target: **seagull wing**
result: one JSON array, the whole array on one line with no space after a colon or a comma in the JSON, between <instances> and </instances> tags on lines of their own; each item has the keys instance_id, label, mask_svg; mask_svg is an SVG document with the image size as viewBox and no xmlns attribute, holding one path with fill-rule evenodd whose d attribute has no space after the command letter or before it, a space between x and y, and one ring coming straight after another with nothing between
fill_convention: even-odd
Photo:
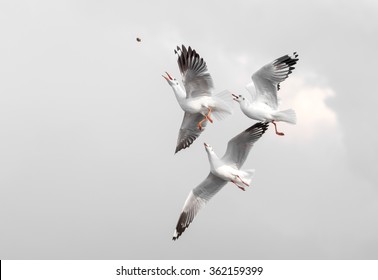
<instances>
[{"instance_id":1,"label":"seagull wing","mask_svg":"<svg viewBox=\"0 0 378 280\"><path fill-rule=\"evenodd\" d=\"M181 150L187 148L197 139L204 129L200 130L197 126L198 123L204 118L202 114L198 113L194 114L186 112L185 112L184 116L179 132L175 153L176 153ZM206 121L201 124L203 128L207 125L207 121Z\"/></svg>"},{"instance_id":2,"label":"seagull wing","mask_svg":"<svg viewBox=\"0 0 378 280\"><path fill-rule=\"evenodd\" d=\"M262 123L260 122L255 124L233 138L229 141L225 155L222 157L222 161L229 165L233 165L239 169L242 166L246 159L250 150L255 142L264 134L268 127L268 123Z\"/></svg>"},{"instance_id":3,"label":"seagull wing","mask_svg":"<svg viewBox=\"0 0 378 280\"><path fill-rule=\"evenodd\" d=\"M177 240L180 236L191 223L201 208L227 183L228 182L210 173L205 180L190 192L186 200L182 211L180 216L173 236L173 240Z\"/></svg>"},{"instance_id":4,"label":"seagull wing","mask_svg":"<svg viewBox=\"0 0 378 280\"><path fill-rule=\"evenodd\" d=\"M254 83L256 90L256 98L260 101L265 103L269 106L275 109L278 107L277 92L280 88L280 83L284 81L294 69L294 65L298 62L298 56L295 51L292 56L287 55L283 56L264 66L252 75L252 79Z\"/></svg>"},{"instance_id":5,"label":"seagull wing","mask_svg":"<svg viewBox=\"0 0 378 280\"><path fill-rule=\"evenodd\" d=\"M187 49L183 44L181 48L177 46L177 50L175 50L175 53L178 54L178 64L186 91L187 95L187 98L191 98L205 95L210 96L213 88L213 81L211 76L208 72L206 62L198 54L195 50L190 47Z\"/></svg>"}]
</instances>

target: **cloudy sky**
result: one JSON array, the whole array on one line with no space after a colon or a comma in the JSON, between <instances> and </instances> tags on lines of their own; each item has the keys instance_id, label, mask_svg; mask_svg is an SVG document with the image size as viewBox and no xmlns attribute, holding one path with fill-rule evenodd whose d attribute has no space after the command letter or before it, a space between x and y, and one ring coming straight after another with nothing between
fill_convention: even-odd
<instances>
[{"instance_id":1,"label":"cloudy sky","mask_svg":"<svg viewBox=\"0 0 378 280\"><path fill-rule=\"evenodd\" d=\"M6 1L0 1L0 249L0 259L378 259L378 146L377 117L378 91L376 80L378 57L378 6L376 1L223 1L134 1L132 5L130 1ZM202 210L185 233L174 243L171 238L183 204L189 192L207 176L209 168L203 142L211 144L220 156L224 153L228 140L255 122L243 115L235 103L233 116L209 126L191 147L173 155L183 114L170 87L161 75L166 71L180 79L173 48L180 44L191 45L206 61L217 91L228 89L236 93L243 93L252 73L277 57L297 51L300 59L294 72L281 86L282 109L293 107L298 115L298 125L280 123L279 128L285 132L285 137L276 137L272 126L254 147L243 167L256 169L253 186L244 193L230 183Z\"/></svg>"}]
</instances>

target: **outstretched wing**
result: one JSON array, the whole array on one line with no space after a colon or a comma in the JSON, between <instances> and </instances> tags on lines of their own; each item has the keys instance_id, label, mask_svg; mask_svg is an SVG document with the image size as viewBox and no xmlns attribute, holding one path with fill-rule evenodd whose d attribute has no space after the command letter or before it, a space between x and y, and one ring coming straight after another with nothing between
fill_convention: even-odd
<instances>
[{"instance_id":1,"label":"outstretched wing","mask_svg":"<svg viewBox=\"0 0 378 280\"><path fill-rule=\"evenodd\" d=\"M207 66L205 61L199 55L195 50L190 47L187 49L183 44L181 48L177 46L177 50L175 50L175 53L178 54L178 64L186 91L187 95L187 98L191 98L203 95L211 95L213 87L213 81L211 76L208 72Z\"/></svg>"},{"instance_id":2,"label":"outstretched wing","mask_svg":"<svg viewBox=\"0 0 378 280\"><path fill-rule=\"evenodd\" d=\"M298 60L298 56L295 51L292 56L287 55L283 56L264 66L252 75L252 79L254 83L256 90L256 98L262 102L273 108L278 108L277 92L280 88L280 83L284 81L295 68L294 66Z\"/></svg>"},{"instance_id":3,"label":"outstretched wing","mask_svg":"<svg viewBox=\"0 0 378 280\"><path fill-rule=\"evenodd\" d=\"M198 113L194 114L186 112L185 112L184 116L179 132L175 153L176 153L181 150L187 148L197 139L204 129L204 128L207 124L207 120L202 123L202 125L203 129L200 130L197 126L198 123L204 118L202 114Z\"/></svg>"},{"instance_id":4,"label":"outstretched wing","mask_svg":"<svg viewBox=\"0 0 378 280\"><path fill-rule=\"evenodd\" d=\"M228 182L218 177L217 177L210 172L206 179L199 185L190 192L186 200L182 211L177 224L175 231L173 235L173 240L177 240L180 236L191 223L201 208L227 183Z\"/></svg>"},{"instance_id":5,"label":"outstretched wing","mask_svg":"<svg viewBox=\"0 0 378 280\"><path fill-rule=\"evenodd\" d=\"M228 144L226 152L221 160L230 165L233 165L239 169L245 161L248 155L250 150L255 142L264 134L268 127L268 123L263 123L259 122L250 127L230 140Z\"/></svg>"}]
</instances>

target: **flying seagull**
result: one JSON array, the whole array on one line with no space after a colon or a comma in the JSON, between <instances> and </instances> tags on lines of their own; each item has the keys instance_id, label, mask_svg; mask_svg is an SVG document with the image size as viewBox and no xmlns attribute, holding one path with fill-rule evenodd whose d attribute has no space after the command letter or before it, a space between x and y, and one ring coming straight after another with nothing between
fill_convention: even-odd
<instances>
[{"instance_id":1,"label":"flying seagull","mask_svg":"<svg viewBox=\"0 0 378 280\"><path fill-rule=\"evenodd\" d=\"M254 172L254 170L242 170L240 169L247 157L253 145L264 133L268 127L268 123L261 123L259 122L250 127L230 140L228 144L226 152L222 158L218 157L211 146L205 143L204 143L206 152L207 152L210 165L210 172L206 179L190 192L186 200L173 235L173 240L175 240L185 231L201 208L219 191L230 181L242 190L249 186Z\"/></svg>"},{"instance_id":2,"label":"flying seagull","mask_svg":"<svg viewBox=\"0 0 378 280\"><path fill-rule=\"evenodd\" d=\"M294 66L298 60L298 56L295 51L292 56L287 55L283 56L264 66L252 75L252 82L245 86L251 95L253 101L250 101L242 95L236 96L238 95L233 94L234 100L238 102L243 113L250 118L264 122L272 122L275 127L276 134L282 136L285 134L277 131L276 121L282 121L294 124L296 123L296 115L293 109L279 111L278 106L277 92L280 88L280 83L282 82L291 74L295 67Z\"/></svg>"},{"instance_id":3,"label":"flying seagull","mask_svg":"<svg viewBox=\"0 0 378 280\"><path fill-rule=\"evenodd\" d=\"M181 49L179 46L174 52L179 56L177 60L185 90L180 85L178 81L166 72L167 76L163 76L172 88L179 104L184 111L184 117L180 129L175 152L176 153L182 149L188 148L199 136L204 129L208 121L213 122L211 115L212 113L217 119L221 119L227 115L232 114L230 103L232 103L232 97L229 91L223 91L217 94L213 95L213 81L211 76L208 72L206 62L198 54L195 50L190 47L187 49L183 44Z\"/></svg>"}]
</instances>

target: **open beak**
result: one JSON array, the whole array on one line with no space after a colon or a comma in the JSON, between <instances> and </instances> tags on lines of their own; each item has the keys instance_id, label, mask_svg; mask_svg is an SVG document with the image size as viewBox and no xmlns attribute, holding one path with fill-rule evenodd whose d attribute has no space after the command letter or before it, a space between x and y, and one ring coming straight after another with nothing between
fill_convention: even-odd
<instances>
[{"instance_id":1,"label":"open beak","mask_svg":"<svg viewBox=\"0 0 378 280\"><path fill-rule=\"evenodd\" d=\"M235 98L233 98L234 101L238 101L239 97L237 95L233 94L231 95Z\"/></svg>"},{"instance_id":2,"label":"open beak","mask_svg":"<svg viewBox=\"0 0 378 280\"><path fill-rule=\"evenodd\" d=\"M172 80L174 79L168 74L170 73L166 72L165 72L167 76L167 77L163 75L162 75L167 81Z\"/></svg>"}]
</instances>

